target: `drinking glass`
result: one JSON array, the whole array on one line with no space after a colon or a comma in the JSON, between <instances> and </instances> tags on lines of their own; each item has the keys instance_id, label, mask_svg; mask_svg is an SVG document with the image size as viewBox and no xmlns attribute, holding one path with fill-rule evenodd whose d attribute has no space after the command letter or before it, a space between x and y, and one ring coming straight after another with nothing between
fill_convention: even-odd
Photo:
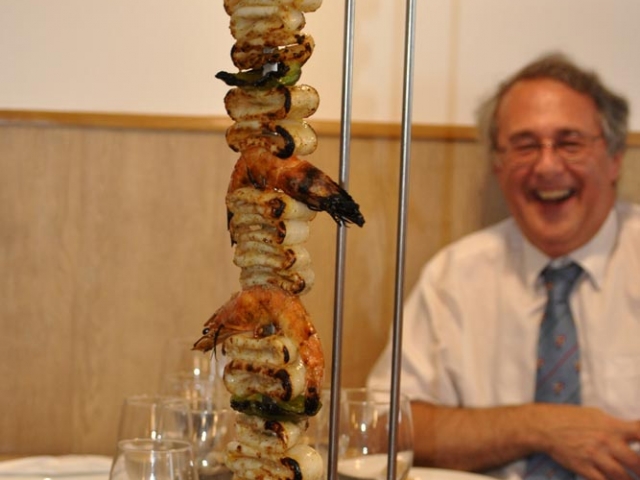
<instances>
[{"instance_id":1,"label":"drinking glass","mask_svg":"<svg viewBox=\"0 0 640 480\"><path fill-rule=\"evenodd\" d=\"M191 404L190 413L190 424L188 428L180 422L171 423L164 421L162 429L162 438L182 438L186 435L190 435L190 441L193 447L196 466L200 480L231 480L232 474L224 464L224 459L227 445L233 438L234 433L233 428L235 421L235 411L229 408L218 408L209 400L200 400ZM179 410L175 415L168 415L173 418L182 418ZM170 412L172 407L165 408Z\"/></svg>"},{"instance_id":2,"label":"drinking glass","mask_svg":"<svg viewBox=\"0 0 640 480\"><path fill-rule=\"evenodd\" d=\"M194 377L203 378L213 377L216 373L213 367L211 355L197 350L193 350L194 338L188 337L174 337L167 340L161 348L161 378L168 374L177 373L187 373Z\"/></svg>"},{"instance_id":3,"label":"drinking glass","mask_svg":"<svg viewBox=\"0 0 640 480\"><path fill-rule=\"evenodd\" d=\"M220 407L228 406L229 396L222 379L224 364L222 355L215 357L193 349L193 338L178 337L168 340L162 348L162 356L160 386L160 390L163 394L181 396L190 400L211 399L216 401Z\"/></svg>"},{"instance_id":4,"label":"drinking glass","mask_svg":"<svg viewBox=\"0 0 640 480\"><path fill-rule=\"evenodd\" d=\"M152 394L143 394L126 397L122 405L118 433L118 440L141 438L146 439L160 439L163 426L163 422L180 422L186 426L190 426L190 413L188 401L184 398ZM190 437L190 432L185 432L183 439L188 441Z\"/></svg>"},{"instance_id":5,"label":"drinking glass","mask_svg":"<svg viewBox=\"0 0 640 480\"><path fill-rule=\"evenodd\" d=\"M161 389L162 394L181 397L187 399L190 405L196 405L200 402L209 402L214 404L218 408L224 408L229 405L230 395L225 387L221 377L208 378L195 377L187 373L177 373L167 374L163 379Z\"/></svg>"},{"instance_id":6,"label":"drinking glass","mask_svg":"<svg viewBox=\"0 0 640 480\"><path fill-rule=\"evenodd\" d=\"M303 441L315 449L321 456L323 460L325 475L325 479L328 471L328 447L330 439L329 425L330 421L330 404L331 396L329 388L323 388L321 395L321 407L317 414L309 418L309 422L308 427L303 437Z\"/></svg>"},{"instance_id":7,"label":"drinking glass","mask_svg":"<svg viewBox=\"0 0 640 480\"><path fill-rule=\"evenodd\" d=\"M363 388L341 390L341 396L338 455L338 475L343 479L360 479L383 480L387 478L387 467L389 450L390 408L390 392ZM400 394L399 403L398 422L396 432L396 480L405 480L413 463L413 428L410 403L406 396Z\"/></svg>"},{"instance_id":8,"label":"drinking glass","mask_svg":"<svg viewBox=\"0 0 640 480\"><path fill-rule=\"evenodd\" d=\"M109 476L109 480L198 480L191 443L185 441L160 439L137 439L119 440L118 445L118 450L113 462Z\"/></svg>"}]
</instances>

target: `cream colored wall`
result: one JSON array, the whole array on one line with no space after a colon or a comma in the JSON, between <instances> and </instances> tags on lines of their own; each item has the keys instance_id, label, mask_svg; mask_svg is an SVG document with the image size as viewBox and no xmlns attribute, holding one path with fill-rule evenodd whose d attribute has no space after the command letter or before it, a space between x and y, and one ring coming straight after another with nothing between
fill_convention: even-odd
<instances>
[{"instance_id":1,"label":"cream colored wall","mask_svg":"<svg viewBox=\"0 0 640 480\"><path fill-rule=\"evenodd\" d=\"M224 193L236 155L227 148L222 134L4 125L0 129L0 383L0 453L54 453L77 452L111 453L115 439L119 406L125 395L157 390L162 345L168 338L185 335L197 339L205 319L240 287L225 224ZM354 139L352 149L350 192L360 203L367 222L364 228L350 227L348 233L343 378L344 385L360 385L385 342L392 316L399 151L399 142L382 139ZM492 185L488 169L474 142L416 141L410 171L407 288L416 280L420 265L444 244L505 216L504 208ZM316 287L303 299L322 337L327 358L331 352L333 276L336 229L326 214L314 219L309 247L317 274ZM640 149L630 150L621 190L624 196L640 200ZM312 161L336 178L339 142L336 137L322 137Z\"/></svg>"},{"instance_id":2,"label":"cream colored wall","mask_svg":"<svg viewBox=\"0 0 640 480\"><path fill-rule=\"evenodd\" d=\"M108 0L0 0L0 109L59 110L190 115L226 115L222 99L228 87L213 77L220 70L235 71L228 54L233 42L222 0ZM628 96L633 106L640 105L640 64L637 60L638 30L635 23L640 16L640 3L632 0L416 0L416 16L414 121L418 123L472 125L475 105L501 79L546 50L563 49L585 65L600 70L608 82ZM354 81L352 104L355 121L400 121L406 0L368 0L355 2ZM304 68L301 81L317 88L323 98L315 119L338 120L341 109L344 0L325 0L318 11L307 14L304 32L312 35L317 43L313 55ZM640 117L632 114L631 129L640 131Z\"/></svg>"}]
</instances>

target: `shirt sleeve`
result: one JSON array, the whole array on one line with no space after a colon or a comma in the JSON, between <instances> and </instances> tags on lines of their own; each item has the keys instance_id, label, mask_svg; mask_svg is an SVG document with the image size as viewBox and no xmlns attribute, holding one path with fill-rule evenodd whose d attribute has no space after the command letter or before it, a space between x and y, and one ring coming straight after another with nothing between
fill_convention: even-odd
<instances>
[{"instance_id":1,"label":"shirt sleeve","mask_svg":"<svg viewBox=\"0 0 640 480\"><path fill-rule=\"evenodd\" d=\"M452 332L448 326L456 324L447 320L454 314L451 308L451 303L443 292L437 290L428 266L423 272L418 283L411 292L404 306L401 377L401 391L412 399L445 405L459 405L459 400L452 373L452 346L450 337ZM369 375L367 385L371 388L389 389L391 384L392 363L392 339L390 333L388 342Z\"/></svg>"}]
</instances>

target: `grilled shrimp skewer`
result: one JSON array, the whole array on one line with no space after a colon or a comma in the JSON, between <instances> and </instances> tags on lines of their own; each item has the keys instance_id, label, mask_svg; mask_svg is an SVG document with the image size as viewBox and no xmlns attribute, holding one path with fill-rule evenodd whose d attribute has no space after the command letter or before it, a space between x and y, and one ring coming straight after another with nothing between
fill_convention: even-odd
<instances>
[{"instance_id":1,"label":"grilled shrimp skewer","mask_svg":"<svg viewBox=\"0 0 640 480\"><path fill-rule=\"evenodd\" d=\"M320 7L322 0L224 0L224 9L230 17L230 31L236 42L231 51L231 59L239 72L220 72L215 76L232 87L225 97L225 109L234 122L226 133L227 145L241 154L232 173L226 197L227 225L234 250L234 263L241 269L240 278L241 291L234 294L205 324L201 337L195 342L194 349L223 354L227 359L223 380L231 395L231 406L239 412L235 428L236 440L228 444L225 463L234 474L234 480L321 480L324 464L317 451L300 441L311 416L318 412L324 371L324 361L320 340L299 296L313 288L314 278L310 256L303 245L309 234L309 223L319 211L327 212L338 224L365 224L359 206L345 190L319 169L300 157L315 152L318 135L305 119L316 112L320 99L317 91L308 85L296 85L315 46L313 36L302 33L306 21L305 14Z\"/></svg>"}]
</instances>

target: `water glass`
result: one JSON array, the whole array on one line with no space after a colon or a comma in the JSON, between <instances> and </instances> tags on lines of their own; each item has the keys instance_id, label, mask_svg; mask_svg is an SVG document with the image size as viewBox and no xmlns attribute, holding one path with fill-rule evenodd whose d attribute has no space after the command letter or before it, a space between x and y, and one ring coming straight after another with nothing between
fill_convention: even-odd
<instances>
[{"instance_id":1,"label":"water glass","mask_svg":"<svg viewBox=\"0 0 640 480\"><path fill-rule=\"evenodd\" d=\"M188 401L184 398L152 394L143 394L126 397L122 405L118 433L118 440L123 440L139 438L160 440L164 422L181 423L190 426L190 411ZM190 432L184 434L182 439L189 440Z\"/></svg>"},{"instance_id":2,"label":"water glass","mask_svg":"<svg viewBox=\"0 0 640 480\"><path fill-rule=\"evenodd\" d=\"M131 439L118 441L118 450L113 462L109 476L109 480L198 480L192 448L190 442L175 440Z\"/></svg>"},{"instance_id":3,"label":"water glass","mask_svg":"<svg viewBox=\"0 0 640 480\"><path fill-rule=\"evenodd\" d=\"M224 368L223 355L216 357L202 352L193 350L194 339L178 337L168 340L161 350L162 360L160 383L160 392L167 395L180 396L192 401L197 401L205 399L215 401L219 407L225 407L229 405L230 396L225 387L222 379Z\"/></svg>"},{"instance_id":4,"label":"water glass","mask_svg":"<svg viewBox=\"0 0 640 480\"><path fill-rule=\"evenodd\" d=\"M161 348L161 382L168 375L178 373L183 374L187 374L191 377L200 378L213 378L222 374L223 366L218 360L209 353L204 353L198 350L193 350L194 341L194 337L175 337L167 340Z\"/></svg>"},{"instance_id":5,"label":"water glass","mask_svg":"<svg viewBox=\"0 0 640 480\"><path fill-rule=\"evenodd\" d=\"M229 406L230 395L225 387L221 377L195 377L187 372L166 374L162 381L161 388L162 393L168 395L181 397L187 399L191 406L200 402L210 402L220 409Z\"/></svg>"},{"instance_id":6,"label":"water glass","mask_svg":"<svg viewBox=\"0 0 640 480\"><path fill-rule=\"evenodd\" d=\"M338 455L338 473L340 477L379 480L386 480L389 449L390 411L390 392L363 388L356 389L342 389L341 396ZM396 480L405 480L413 463L413 427L409 398L400 394L399 403L398 422L396 432Z\"/></svg>"},{"instance_id":7,"label":"water glass","mask_svg":"<svg viewBox=\"0 0 640 480\"><path fill-rule=\"evenodd\" d=\"M178 422L170 426L168 422L164 422L162 433L162 438L182 438L189 433L194 452L195 460L200 480L209 480L214 478L220 480L231 480L232 474L224 464L224 460L227 444L234 438L234 428L236 412L229 408L216 408L214 404L206 400L201 400L190 406L190 425L187 427ZM176 412L175 418L181 418L181 412ZM167 410L171 411L171 406Z\"/></svg>"}]
</instances>

